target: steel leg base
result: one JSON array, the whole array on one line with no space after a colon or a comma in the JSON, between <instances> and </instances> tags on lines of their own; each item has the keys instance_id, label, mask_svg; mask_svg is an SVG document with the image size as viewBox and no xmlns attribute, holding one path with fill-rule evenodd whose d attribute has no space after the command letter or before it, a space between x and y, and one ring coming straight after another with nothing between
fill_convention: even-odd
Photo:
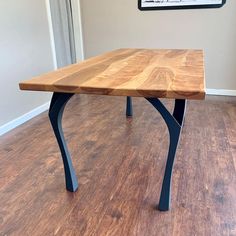
<instances>
[{"instance_id":1,"label":"steel leg base","mask_svg":"<svg viewBox=\"0 0 236 236\"><path fill-rule=\"evenodd\" d=\"M52 127L58 143L61 153L63 161L65 174L66 188L67 190L71 192L75 192L78 188L78 184L77 179L72 163L69 151L68 150L64 137L62 127L62 118L64 109L66 104L69 100L74 94L64 93L54 93L52 98L50 107L49 112L49 116Z\"/></svg>"},{"instance_id":2,"label":"steel leg base","mask_svg":"<svg viewBox=\"0 0 236 236\"><path fill-rule=\"evenodd\" d=\"M133 115L132 102L132 98L131 97L127 97L127 101L126 112L126 116L128 117L132 117Z\"/></svg>"},{"instance_id":3,"label":"steel leg base","mask_svg":"<svg viewBox=\"0 0 236 236\"><path fill-rule=\"evenodd\" d=\"M181 100L179 99L175 100L175 106L174 111L172 116L162 103L161 103L159 99L155 98L146 98L159 112L165 121L167 125L169 131L170 137L170 142L167 160L165 171L160 198L159 205L158 203L157 209L161 211L168 211L170 208L171 182L173 165L177 148L184 119L186 103L186 100Z\"/></svg>"},{"instance_id":4,"label":"steel leg base","mask_svg":"<svg viewBox=\"0 0 236 236\"><path fill-rule=\"evenodd\" d=\"M186 101L177 99L175 102L175 107L173 117L160 101L159 99L155 98L146 98L160 113L167 125L169 131L170 137L170 142L168 155L164 177L162 187L160 199L159 204L157 208L161 211L165 211L169 210L170 206L171 179L174 160L182 126L183 126L184 117L185 111ZM51 123L53 129L60 149L64 165L66 187L68 191L75 192L78 188L78 184L77 179L72 163L71 159L64 137L62 129L62 118L64 109L66 104L69 100L74 94L64 93L54 93L52 98L50 107L49 112L49 116ZM132 101L131 97L127 97L127 103L126 116L132 116Z\"/></svg>"}]
</instances>

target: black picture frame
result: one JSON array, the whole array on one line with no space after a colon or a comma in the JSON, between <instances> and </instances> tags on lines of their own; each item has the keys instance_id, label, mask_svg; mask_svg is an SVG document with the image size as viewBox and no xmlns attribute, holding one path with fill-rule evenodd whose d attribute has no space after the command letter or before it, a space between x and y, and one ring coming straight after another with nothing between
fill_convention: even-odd
<instances>
[{"instance_id":1,"label":"black picture frame","mask_svg":"<svg viewBox=\"0 0 236 236\"><path fill-rule=\"evenodd\" d=\"M224 6L226 2L226 0L222 0L222 3L220 4L211 4L205 5L207 4L197 5L186 5L180 6L182 5L176 6L169 6L153 7L143 7L142 4L142 0L138 0L138 6L139 10L143 11L158 10L170 10L193 9L197 9L214 8L220 8Z\"/></svg>"}]
</instances>

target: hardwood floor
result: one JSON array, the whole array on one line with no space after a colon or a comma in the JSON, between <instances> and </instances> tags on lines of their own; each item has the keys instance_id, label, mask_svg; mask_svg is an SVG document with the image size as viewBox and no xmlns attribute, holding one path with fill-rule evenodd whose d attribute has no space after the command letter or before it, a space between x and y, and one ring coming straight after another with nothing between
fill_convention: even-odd
<instances>
[{"instance_id":1,"label":"hardwood floor","mask_svg":"<svg viewBox=\"0 0 236 236\"><path fill-rule=\"evenodd\" d=\"M134 119L125 119L125 98L81 95L76 95L67 105L64 118L64 129L80 184L79 189L76 193L70 193L65 190L63 166L58 148L46 112L0 138L0 235L53 235L140 236L194 236L213 236L236 235L236 98L214 97L208 97L206 101L192 101L188 102L186 117L174 168L172 190L172 207L171 211L164 213L154 210L154 206L158 202L165 164L168 144L168 135L166 126L160 116L152 106L142 98L134 98ZM171 109L173 104L165 99L165 103Z\"/></svg>"}]
</instances>

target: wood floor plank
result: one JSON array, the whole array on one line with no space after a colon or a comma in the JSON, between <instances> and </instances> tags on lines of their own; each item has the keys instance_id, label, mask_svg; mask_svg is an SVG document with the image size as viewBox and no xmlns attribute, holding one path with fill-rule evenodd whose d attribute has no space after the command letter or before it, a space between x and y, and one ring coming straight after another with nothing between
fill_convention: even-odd
<instances>
[{"instance_id":1,"label":"wood floor plank","mask_svg":"<svg viewBox=\"0 0 236 236\"><path fill-rule=\"evenodd\" d=\"M188 103L186 117L174 168L172 190L172 206L171 211L163 213L153 209L158 201L166 159L168 144L168 136L167 129L159 114L142 98L134 98L134 119L125 119L125 98L79 95L72 98L66 109L63 125L75 168L79 178L79 190L75 193L70 193L65 190L63 166L57 145L45 113L0 138L0 235L94 235L98 236L109 235L129 235L146 236L167 235L180 236L184 235L229 236L236 235L236 164L236 98L214 97L208 97L206 101L192 101ZM169 109L173 108L171 101L163 100Z\"/></svg>"}]
</instances>

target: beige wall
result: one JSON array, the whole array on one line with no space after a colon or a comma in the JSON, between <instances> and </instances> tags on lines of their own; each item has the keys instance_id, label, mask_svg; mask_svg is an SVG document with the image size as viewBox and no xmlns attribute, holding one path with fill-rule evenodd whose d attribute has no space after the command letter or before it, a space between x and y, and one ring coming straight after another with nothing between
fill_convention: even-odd
<instances>
[{"instance_id":1,"label":"beige wall","mask_svg":"<svg viewBox=\"0 0 236 236\"><path fill-rule=\"evenodd\" d=\"M50 43L49 30L47 18L46 4L44 0L5 0L0 2L0 36L0 87L1 91L0 102L0 126L12 120L49 101L49 94L41 93L19 91L18 85L19 81L32 78L31 77L53 69L53 62Z\"/></svg>"},{"instance_id":2,"label":"beige wall","mask_svg":"<svg viewBox=\"0 0 236 236\"><path fill-rule=\"evenodd\" d=\"M227 0L227 4L222 9L194 10L168 11L158 11L142 12L137 9L137 0L81 0L83 30L85 49L85 56L89 57L112 49L124 47L159 48L202 48L205 50L207 88L236 90L236 8L236 0Z\"/></svg>"}]
</instances>

